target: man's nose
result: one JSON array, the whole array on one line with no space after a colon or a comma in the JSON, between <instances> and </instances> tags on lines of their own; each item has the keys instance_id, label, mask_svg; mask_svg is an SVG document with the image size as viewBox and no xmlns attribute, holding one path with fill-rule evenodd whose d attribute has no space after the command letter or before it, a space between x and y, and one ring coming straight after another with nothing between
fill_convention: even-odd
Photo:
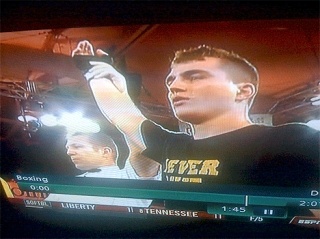
<instances>
[{"instance_id":1,"label":"man's nose","mask_svg":"<svg viewBox=\"0 0 320 239\"><path fill-rule=\"evenodd\" d=\"M67 154L69 155L73 155L75 153L73 149L69 147L67 147Z\"/></svg>"},{"instance_id":2,"label":"man's nose","mask_svg":"<svg viewBox=\"0 0 320 239\"><path fill-rule=\"evenodd\" d=\"M176 77L171 83L168 87L170 92L173 93L179 92L181 91L185 91L186 87L186 86L184 82L181 78L182 77Z\"/></svg>"}]
</instances>

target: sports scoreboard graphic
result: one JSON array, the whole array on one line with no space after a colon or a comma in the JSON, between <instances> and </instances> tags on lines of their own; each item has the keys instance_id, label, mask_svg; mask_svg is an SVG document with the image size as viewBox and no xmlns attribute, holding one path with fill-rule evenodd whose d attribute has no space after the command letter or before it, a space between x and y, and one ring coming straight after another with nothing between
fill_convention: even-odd
<instances>
[{"instance_id":1,"label":"sports scoreboard graphic","mask_svg":"<svg viewBox=\"0 0 320 239\"><path fill-rule=\"evenodd\" d=\"M304 198L292 197L274 197L247 195L242 195L196 192L175 191L163 190L154 190L134 188L125 188L121 190L106 186L80 185L66 185L55 183L51 183L49 179L33 176L27 176L15 175L15 177L9 180L5 180L0 178L2 186L7 197L10 202L23 207L60 210L75 210L83 212L95 213L115 216L120 215L130 217L135 217L144 218L152 216L161 216L191 218L197 219L247 221L254 223L261 223L270 222L295 224L300 226L316 228L320 228L320 203L318 190L311 190L308 197ZM154 201L147 207L116 205L108 204L108 199L113 197L122 198L124 202L133 198ZM196 210L185 208L182 209L176 204L178 208L166 207L168 201L173 201L178 202L182 201L206 203L206 210ZM54 195L59 197L51 197Z\"/></svg>"}]
</instances>

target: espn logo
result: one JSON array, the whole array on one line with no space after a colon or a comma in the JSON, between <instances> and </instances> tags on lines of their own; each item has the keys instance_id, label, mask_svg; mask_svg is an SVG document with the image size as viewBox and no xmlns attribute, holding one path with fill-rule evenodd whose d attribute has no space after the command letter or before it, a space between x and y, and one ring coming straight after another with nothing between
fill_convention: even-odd
<instances>
[{"instance_id":1,"label":"espn logo","mask_svg":"<svg viewBox=\"0 0 320 239\"><path fill-rule=\"evenodd\" d=\"M299 226L315 228L320 228L320 218L316 217L311 217L295 216L290 222L290 224L299 225Z\"/></svg>"},{"instance_id":2,"label":"espn logo","mask_svg":"<svg viewBox=\"0 0 320 239\"><path fill-rule=\"evenodd\" d=\"M312 225L312 224L315 225L319 225L320 224L320 220L309 220L311 219L307 220L299 219L301 220L298 220L297 224Z\"/></svg>"}]
</instances>

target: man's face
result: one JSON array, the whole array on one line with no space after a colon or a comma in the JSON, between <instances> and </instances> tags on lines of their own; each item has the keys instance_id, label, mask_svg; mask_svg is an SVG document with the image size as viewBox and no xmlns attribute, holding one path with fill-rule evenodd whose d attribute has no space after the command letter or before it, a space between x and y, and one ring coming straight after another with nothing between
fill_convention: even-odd
<instances>
[{"instance_id":1,"label":"man's face","mask_svg":"<svg viewBox=\"0 0 320 239\"><path fill-rule=\"evenodd\" d=\"M103 147L98 147L89 142L87 137L84 135L78 135L70 137L67 141L66 147L67 149L67 153L70 157L72 161L75 165L75 167L81 170L89 170L98 168L103 166L107 166L108 162L108 157L110 157Z\"/></svg>"},{"instance_id":2,"label":"man's face","mask_svg":"<svg viewBox=\"0 0 320 239\"><path fill-rule=\"evenodd\" d=\"M220 115L234 107L237 88L235 84L233 84L230 78L220 65L221 59L210 57L202 61L193 61L185 63L174 64L172 67L170 72L166 79L166 84L169 91L168 96L169 100L177 118L183 121L193 124L200 124L206 120L211 119Z\"/></svg>"}]
</instances>

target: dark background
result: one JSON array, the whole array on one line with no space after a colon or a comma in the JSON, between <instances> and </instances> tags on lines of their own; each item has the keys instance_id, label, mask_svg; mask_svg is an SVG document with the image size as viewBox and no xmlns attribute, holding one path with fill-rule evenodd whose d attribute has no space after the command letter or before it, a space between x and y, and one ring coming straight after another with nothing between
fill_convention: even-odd
<instances>
[{"instance_id":1,"label":"dark background","mask_svg":"<svg viewBox=\"0 0 320 239\"><path fill-rule=\"evenodd\" d=\"M270 1L266 2L258 1L167 1L160 2L148 1L22 1L1 1L1 31L16 31L49 28L53 26L57 28L70 27L116 25L141 23L207 21L221 20L268 19L281 19L319 17L319 1ZM240 222L188 221L181 223L181 218L175 219L161 217L148 220L119 218L117 219L91 215L84 216L40 210L18 209L9 204L5 199L1 187L1 238L90 238L97 237L108 238L112 237L123 238L221 238L319 238L319 231L290 225L262 224L256 224ZM1 161L5 158L5 151L1 149Z\"/></svg>"},{"instance_id":2,"label":"dark background","mask_svg":"<svg viewBox=\"0 0 320 239\"><path fill-rule=\"evenodd\" d=\"M153 23L175 23L203 21L235 20L272 19L319 18L319 5L318 1L1 1L1 31L15 31L50 28L55 25L55 28L97 26L130 24Z\"/></svg>"}]
</instances>

